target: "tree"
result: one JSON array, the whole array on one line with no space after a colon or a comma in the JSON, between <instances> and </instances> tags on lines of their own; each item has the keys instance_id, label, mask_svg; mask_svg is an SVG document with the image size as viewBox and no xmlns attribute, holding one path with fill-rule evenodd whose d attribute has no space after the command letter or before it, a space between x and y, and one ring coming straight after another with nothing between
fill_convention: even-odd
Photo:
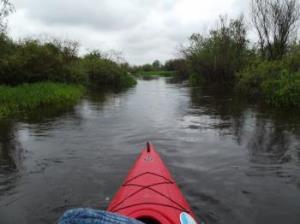
<instances>
[{"instance_id":1,"label":"tree","mask_svg":"<svg viewBox=\"0 0 300 224\"><path fill-rule=\"evenodd\" d=\"M176 70L176 66L177 62L181 59L169 59L171 60L167 60L164 65L164 70L169 71L174 71Z\"/></svg>"},{"instance_id":2,"label":"tree","mask_svg":"<svg viewBox=\"0 0 300 224\"><path fill-rule=\"evenodd\" d=\"M150 64L144 64L146 65L142 65L141 69L144 71L153 71L153 66Z\"/></svg>"},{"instance_id":3,"label":"tree","mask_svg":"<svg viewBox=\"0 0 300 224\"><path fill-rule=\"evenodd\" d=\"M155 60L152 64L152 65L155 70L159 70L161 67L161 62L159 60Z\"/></svg>"},{"instance_id":4,"label":"tree","mask_svg":"<svg viewBox=\"0 0 300 224\"><path fill-rule=\"evenodd\" d=\"M299 5L297 0L252 0L251 5L251 12L252 22L256 30L259 40L259 45L262 56L268 59L281 59L286 53L293 36L297 31L297 23L299 19L300 14L299 9Z\"/></svg>"},{"instance_id":5,"label":"tree","mask_svg":"<svg viewBox=\"0 0 300 224\"><path fill-rule=\"evenodd\" d=\"M5 32L6 28L6 19L8 15L12 12L13 12L14 8L10 1L8 0L0 0L0 33L1 33Z\"/></svg>"},{"instance_id":6,"label":"tree","mask_svg":"<svg viewBox=\"0 0 300 224\"><path fill-rule=\"evenodd\" d=\"M246 30L243 15L241 17L227 21L226 17L220 17L220 24L217 28L210 30L209 36L204 36L200 34L193 34L190 38L190 43L188 47L183 50L185 56L193 74L193 75L198 76L206 81L231 84L234 80L236 72L243 68L247 54L247 45L248 41L246 37Z\"/></svg>"}]
</instances>

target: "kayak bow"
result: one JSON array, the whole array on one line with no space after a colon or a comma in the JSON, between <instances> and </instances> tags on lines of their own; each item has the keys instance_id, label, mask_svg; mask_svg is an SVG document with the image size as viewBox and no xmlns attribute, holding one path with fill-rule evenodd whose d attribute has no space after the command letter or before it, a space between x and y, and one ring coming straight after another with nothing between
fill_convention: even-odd
<instances>
[{"instance_id":1,"label":"kayak bow","mask_svg":"<svg viewBox=\"0 0 300 224\"><path fill-rule=\"evenodd\" d=\"M112 200L107 210L111 212L118 213L125 216L137 219L145 223L158 224L158 223L167 224L196 224L195 216L188 204L159 155L151 144L147 142L147 147L142 151L124 182Z\"/></svg>"}]
</instances>

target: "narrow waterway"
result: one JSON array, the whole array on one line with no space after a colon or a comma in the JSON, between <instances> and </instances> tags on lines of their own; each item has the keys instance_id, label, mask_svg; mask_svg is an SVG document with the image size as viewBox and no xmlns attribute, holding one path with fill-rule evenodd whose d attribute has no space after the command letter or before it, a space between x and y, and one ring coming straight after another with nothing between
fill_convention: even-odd
<instances>
[{"instance_id":1,"label":"narrow waterway","mask_svg":"<svg viewBox=\"0 0 300 224\"><path fill-rule=\"evenodd\" d=\"M252 106L229 96L226 92L215 94L198 89L192 89L185 84L172 84L163 78L154 80L140 80L137 86L125 92L117 93L92 93L82 100L76 106L65 111L44 111L34 112L26 119L0 121L0 224L29 223L54 223L66 209L76 207L89 207L105 209L146 141L151 141L159 151L177 182L197 215L204 215L211 223L250 224L281 223L300 224L300 111L278 111Z\"/></svg>"}]
</instances>

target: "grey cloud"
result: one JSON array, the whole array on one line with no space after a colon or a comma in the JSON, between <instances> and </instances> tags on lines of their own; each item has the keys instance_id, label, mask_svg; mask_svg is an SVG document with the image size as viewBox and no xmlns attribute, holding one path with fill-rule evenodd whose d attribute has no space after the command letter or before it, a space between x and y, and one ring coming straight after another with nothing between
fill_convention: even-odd
<instances>
[{"instance_id":1,"label":"grey cloud","mask_svg":"<svg viewBox=\"0 0 300 224\"><path fill-rule=\"evenodd\" d=\"M10 28L15 38L21 38L25 36L37 36L40 32L64 38L67 37L80 42L83 49L93 49L108 50L112 48L119 51L122 51L127 60L131 63L136 64L151 62L156 59L164 60L174 57L178 46L182 43L186 42L189 36L195 32L205 32L218 19L216 15L224 12L222 6L227 6L229 16L233 15L235 16L244 10L248 1L230 0L224 2L218 7L221 1L217 0L204 1L206 0L85 0L14 0L17 12L11 19ZM189 6L187 9L181 9L182 5ZM211 12L207 9L212 9L215 11ZM188 11L192 8L192 12Z\"/></svg>"},{"instance_id":2,"label":"grey cloud","mask_svg":"<svg viewBox=\"0 0 300 224\"><path fill-rule=\"evenodd\" d=\"M135 1L104 0L91 0L87 1L73 0L55 0L45 1L29 0L25 2L27 6L23 5L26 9L28 16L36 20L38 20L48 25L67 25L76 26L80 25L87 26L91 26L96 29L104 31L113 30L124 29L128 27L134 26L139 23L141 19L145 16L145 9L141 10L138 5L134 4Z\"/></svg>"}]
</instances>

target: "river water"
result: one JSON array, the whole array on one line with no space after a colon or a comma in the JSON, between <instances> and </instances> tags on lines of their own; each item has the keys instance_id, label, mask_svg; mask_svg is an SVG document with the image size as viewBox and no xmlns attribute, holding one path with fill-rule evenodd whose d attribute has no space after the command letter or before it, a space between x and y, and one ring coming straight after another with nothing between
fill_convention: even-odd
<instances>
[{"instance_id":1,"label":"river water","mask_svg":"<svg viewBox=\"0 0 300 224\"><path fill-rule=\"evenodd\" d=\"M279 111L255 106L233 98L227 92L193 89L184 84L174 84L163 78L152 80L139 80L137 86L125 92L114 93L110 92L89 94L74 107L63 111L35 111L25 119L5 120L0 121L0 224L21 223L54 223L67 208L88 207L105 209L146 141L151 141L156 147L197 215L206 217L211 223L249 224L278 223L300 224L300 111Z\"/></svg>"}]
</instances>

